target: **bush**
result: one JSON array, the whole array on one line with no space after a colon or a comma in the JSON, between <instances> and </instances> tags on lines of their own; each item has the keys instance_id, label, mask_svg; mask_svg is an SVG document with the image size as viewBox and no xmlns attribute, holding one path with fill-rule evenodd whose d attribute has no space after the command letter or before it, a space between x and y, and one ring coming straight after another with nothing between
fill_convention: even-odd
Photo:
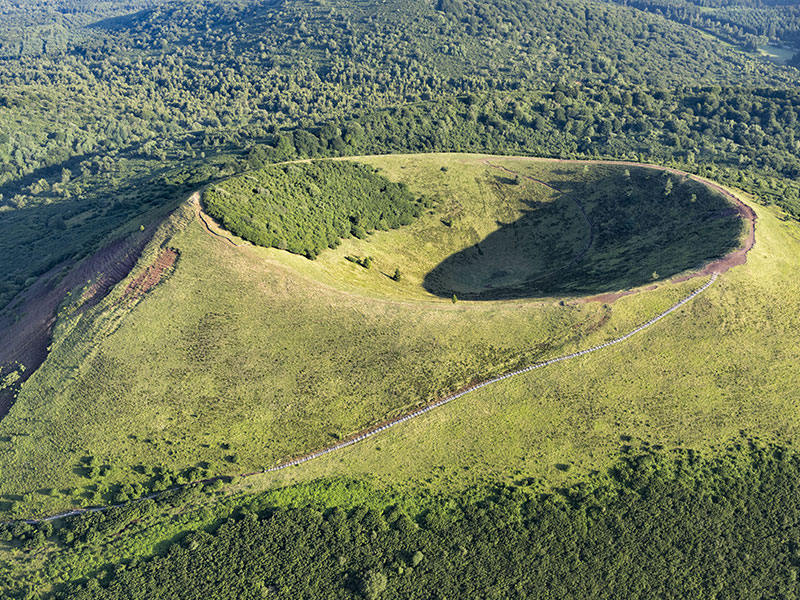
<instances>
[{"instance_id":1,"label":"bush","mask_svg":"<svg viewBox=\"0 0 800 600\"><path fill-rule=\"evenodd\" d=\"M359 587L363 596L369 600L375 600L386 590L388 583L388 579L384 573L376 570L369 570L362 576Z\"/></svg>"}]
</instances>

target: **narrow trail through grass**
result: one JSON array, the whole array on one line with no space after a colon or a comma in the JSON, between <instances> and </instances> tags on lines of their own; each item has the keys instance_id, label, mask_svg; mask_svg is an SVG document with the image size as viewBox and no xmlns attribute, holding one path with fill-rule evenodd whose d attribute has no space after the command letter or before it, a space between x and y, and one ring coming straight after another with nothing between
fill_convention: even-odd
<instances>
[{"instance_id":1,"label":"narrow trail through grass","mask_svg":"<svg viewBox=\"0 0 800 600\"><path fill-rule=\"evenodd\" d=\"M405 415L380 424L357 435L327 448L255 473L270 473L301 464L364 440L390 428L426 413L470 393L498 382L556 363L580 357L620 343L645 330L687 303L710 287L716 280L718 276L715 272L706 283L678 302L640 326L617 338L584 350L535 363L528 366L473 385Z\"/></svg>"},{"instance_id":2,"label":"narrow trail through grass","mask_svg":"<svg viewBox=\"0 0 800 600\"><path fill-rule=\"evenodd\" d=\"M669 308L638 327L621 336L607 342L579 351L536 363L475 384L407 414L378 424L334 445L263 470L237 474L236 477L250 477L280 471L318 458L361 442L391 428L422 415L475 391L499 382L560 362L577 358L606 348L618 344L651 327L659 321L686 304L710 287L719 276L715 272L707 282ZM31 523L49 521L90 512L102 512L134 502L155 498L162 494L186 487L195 486L223 479L231 476L219 476L176 486L164 491L121 503L83 509L78 509L37 519L27 519L22 522Z\"/></svg>"}]
</instances>

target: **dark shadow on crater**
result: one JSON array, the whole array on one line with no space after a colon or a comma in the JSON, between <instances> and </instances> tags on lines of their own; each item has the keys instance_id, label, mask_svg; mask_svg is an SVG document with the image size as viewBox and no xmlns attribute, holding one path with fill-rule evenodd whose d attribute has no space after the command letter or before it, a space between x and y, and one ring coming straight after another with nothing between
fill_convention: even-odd
<instances>
[{"instance_id":1,"label":"dark shadow on crater","mask_svg":"<svg viewBox=\"0 0 800 600\"><path fill-rule=\"evenodd\" d=\"M488 300L591 295L633 288L668 278L722 256L738 247L743 223L724 197L697 182L669 175L673 183L667 184L668 176L650 169L636 168L628 178L622 171L606 174L588 184L576 179L554 183L561 194L550 202L531 202L520 218L499 228L480 242L446 258L423 278L425 290L442 297L469 300Z\"/></svg>"}]
</instances>

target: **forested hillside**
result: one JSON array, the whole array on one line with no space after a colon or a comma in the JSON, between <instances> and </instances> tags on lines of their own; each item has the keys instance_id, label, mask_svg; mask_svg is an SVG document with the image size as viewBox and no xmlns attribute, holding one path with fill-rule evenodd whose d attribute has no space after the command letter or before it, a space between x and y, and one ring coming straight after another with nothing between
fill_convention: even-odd
<instances>
[{"instance_id":1,"label":"forested hillside","mask_svg":"<svg viewBox=\"0 0 800 600\"><path fill-rule=\"evenodd\" d=\"M770 43L787 45L797 54L800 43L800 6L792 0L608 0L619 4L629 6L666 17L671 20L708 32L729 43L742 46L746 51L755 51L759 45Z\"/></svg>"},{"instance_id":2,"label":"forested hillside","mask_svg":"<svg viewBox=\"0 0 800 600\"><path fill-rule=\"evenodd\" d=\"M83 254L132 217L175 203L197 185L273 159L395 150L483 150L552 155L624 157L735 165L739 173L746 169L788 207L796 201L796 193L772 188L771 175L794 177L796 171L797 71L748 57L692 29L637 9L584 0L509 2L393 0L377 8L360 2L319 3L299 1L240 5L222 0L203 4L177 2L114 17L141 4L110 3L88 17L80 4L44 3L31 14L62 23L57 42L42 45L42 52L5 55L0 61L0 228L4 242L0 262L0 306L36 275L63 261ZM301 130L314 134L299 141L286 135ZM441 115L435 126L428 125L426 115ZM24 35L33 39L36 30L27 28Z\"/></svg>"},{"instance_id":3,"label":"forested hillside","mask_svg":"<svg viewBox=\"0 0 800 600\"><path fill-rule=\"evenodd\" d=\"M107 570L83 583L50 596L63 600L148 599L336 598L554 598L584 600L590 598L796 598L799 535L797 504L800 467L797 456L776 447L742 448L720 459L710 460L687 451L671 457L663 452L631 453L607 476L552 494L537 493L534 481L477 490L459 497L425 500L423 512L410 515L398 505L357 505L349 509L317 503L298 508L266 507L257 499L211 530L192 531L165 549L162 556ZM62 566L85 545L85 535L108 536L135 515L123 519L85 518L100 535L76 521L56 533L68 545ZM45 534L54 535L52 527L5 532L6 540L16 534L19 545L43 545Z\"/></svg>"},{"instance_id":4,"label":"forested hillside","mask_svg":"<svg viewBox=\"0 0 800 600\"><path fill-rule=\"evenodd\" d=\"M153 0L0 0L0 57L14 59L24 57L40 57L44 55L60 55L69 50L77 39L85 38L85 33L80 29L100 19L123 15L154 6L157 2Z\"/></svg>"}]
</instances>

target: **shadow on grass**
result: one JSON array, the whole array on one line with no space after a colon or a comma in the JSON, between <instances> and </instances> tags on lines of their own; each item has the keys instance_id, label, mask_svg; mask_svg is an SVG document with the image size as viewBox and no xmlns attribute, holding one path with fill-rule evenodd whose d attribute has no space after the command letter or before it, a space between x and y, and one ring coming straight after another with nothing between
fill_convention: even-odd
<instances>
[{"instance_id":1,"label":"shadow on grass","mask_svg":"<svg viewBox=\"0 0 800 600\"><path fill-rule=\"evenodd\" d=\"M633 288L668 278L722 256L738 247L743 223L724 197L700 183L640 167L626 175L620 170L586 183L576 178L555 184L562 193L550 202L531 202L518 220L503 225L480 242L446 258L423 278L423 286L431 293L448 298L455 294L463 300L488 300L590 295Z\"/></svg>"}]
</instances>

